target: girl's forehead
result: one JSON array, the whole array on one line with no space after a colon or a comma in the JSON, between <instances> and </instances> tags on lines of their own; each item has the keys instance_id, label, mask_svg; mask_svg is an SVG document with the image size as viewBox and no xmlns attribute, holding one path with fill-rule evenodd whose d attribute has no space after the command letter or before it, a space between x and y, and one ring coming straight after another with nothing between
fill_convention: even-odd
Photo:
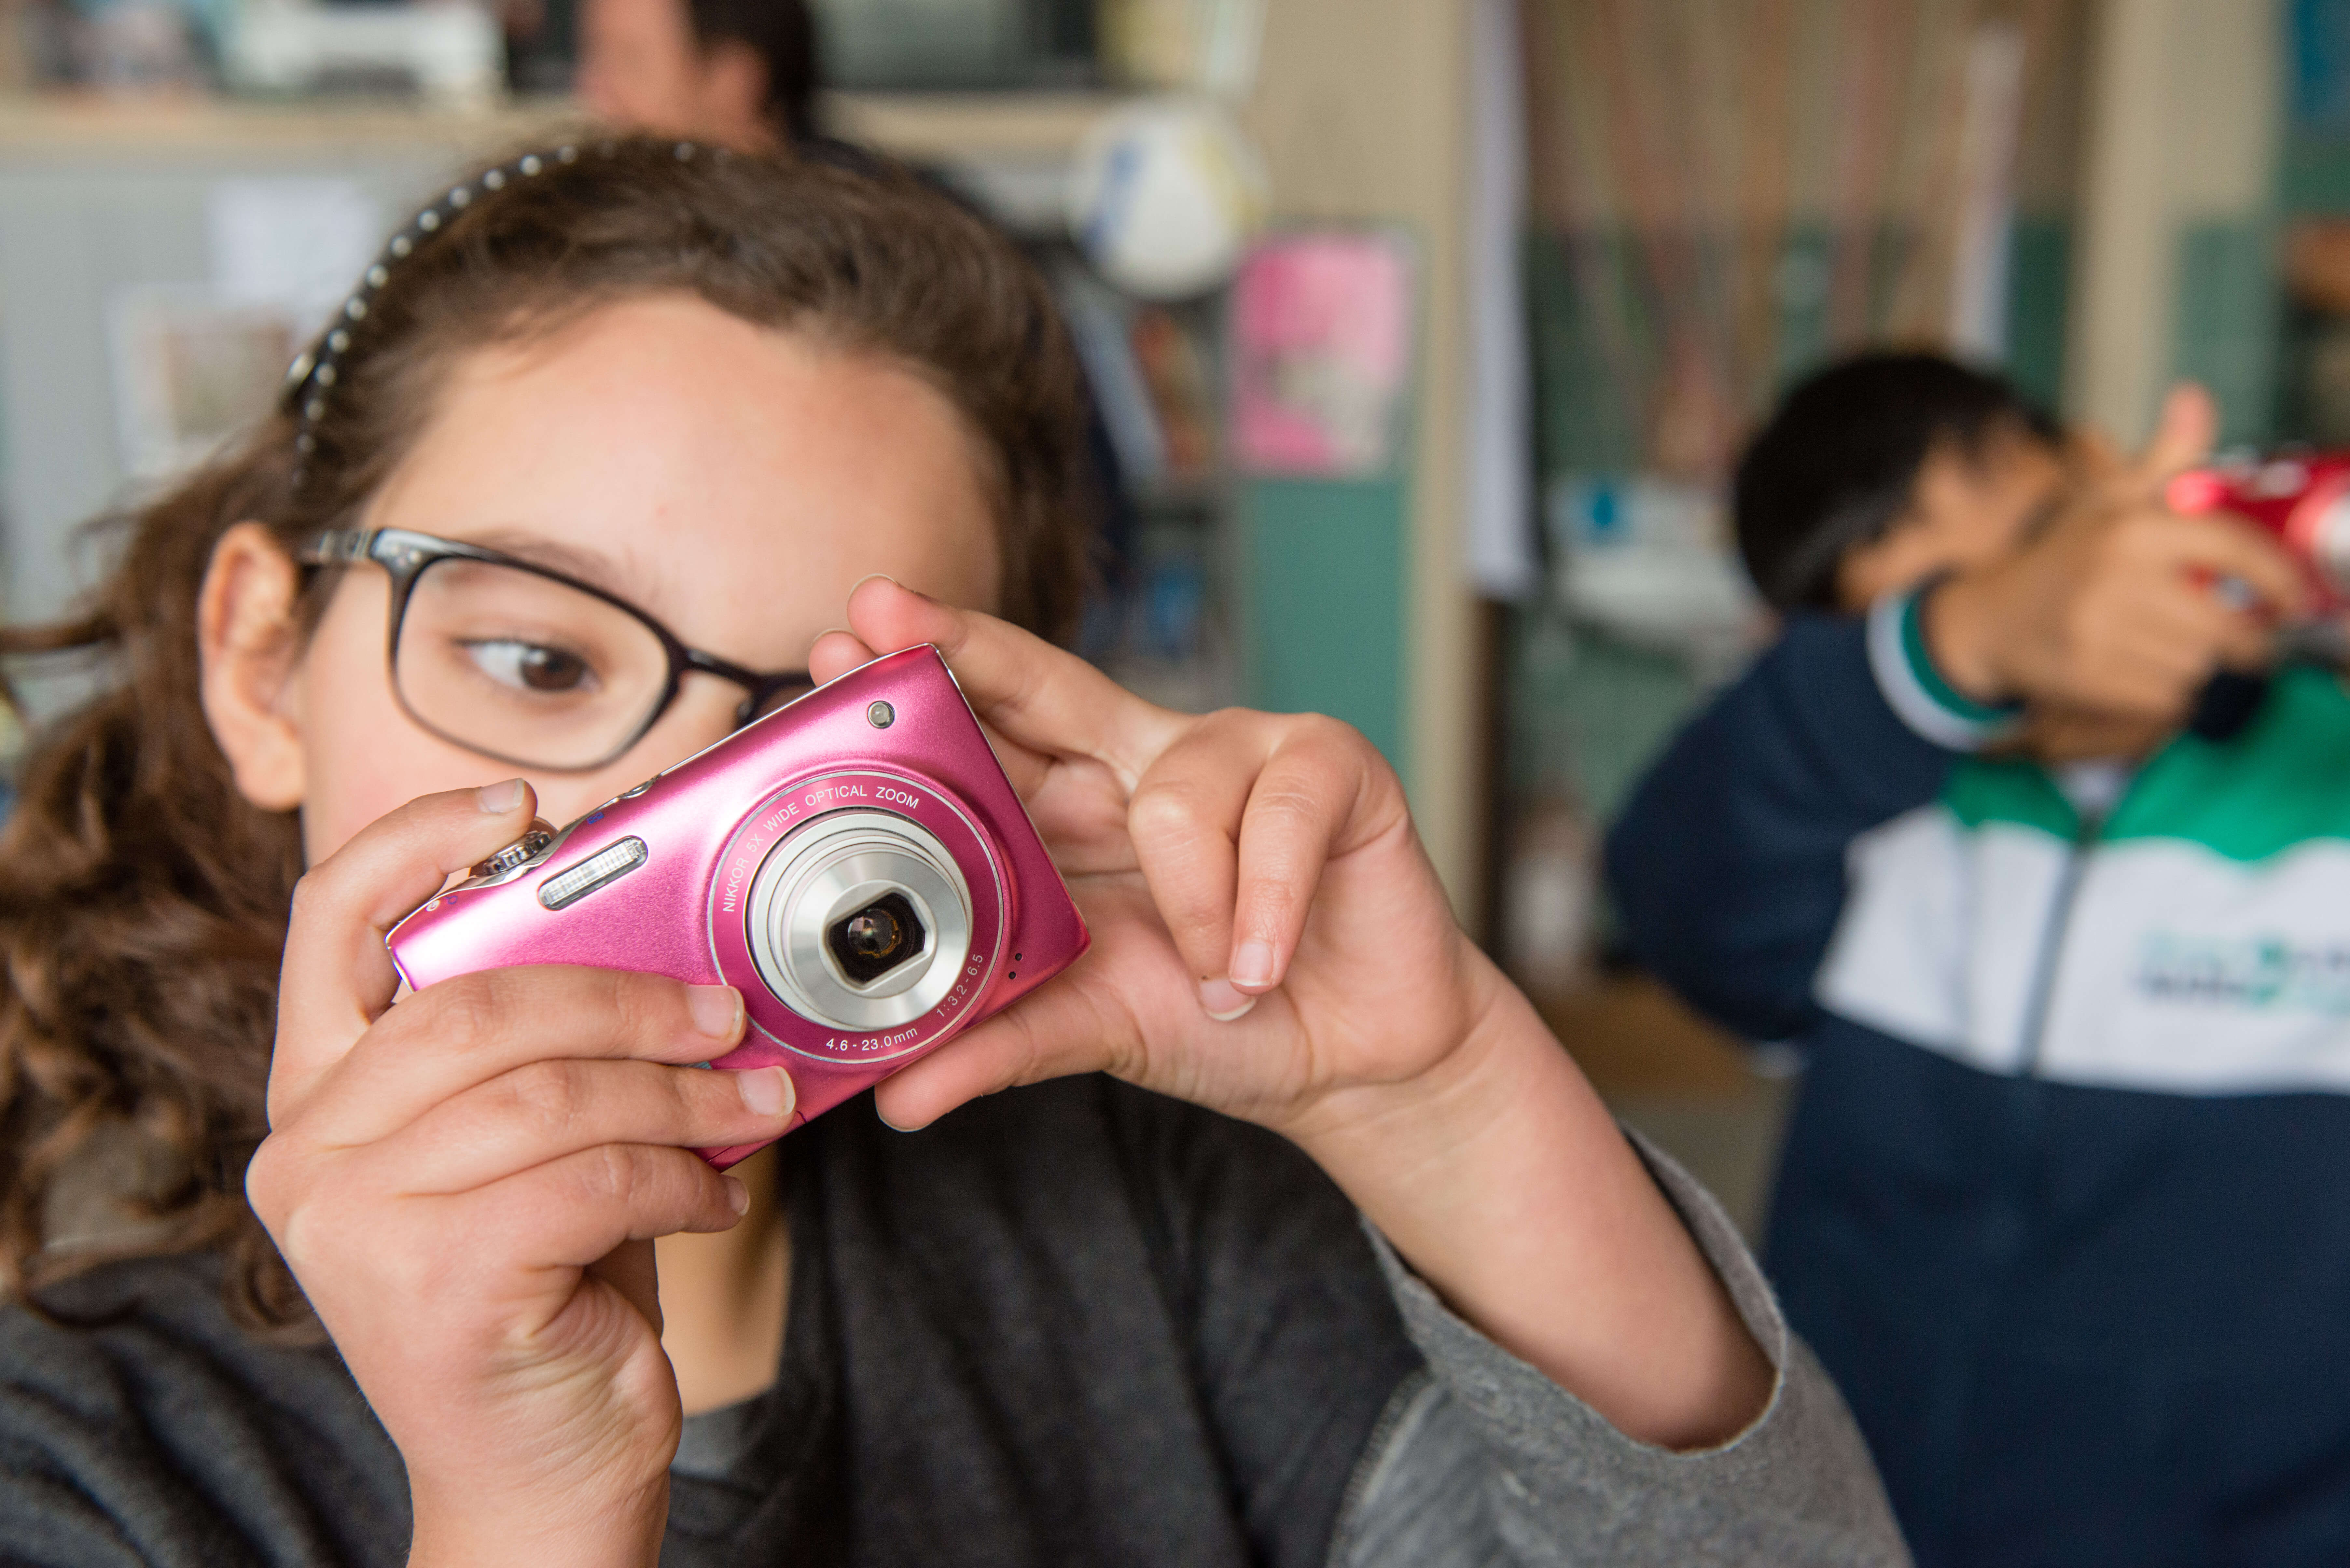
<instances>
[{"instance_id":1,"label":"girl's forehead","mask_svg":"<svg viewBox=\"0 0 2350 1568\"><path fill-rule=\"evenodd\" d=\"M579 576L662 614L693 616L712 595L757 582L853 580L868 569L949 576L994 554L986 472L964 421L945 397L919 376L881 357L844 350L803 333L756 326L691 296L658 296L606 306L543 337L477 349L451 365L425 428L371 508L371 521L490 545Z\"/></svg>"}]
</instances>

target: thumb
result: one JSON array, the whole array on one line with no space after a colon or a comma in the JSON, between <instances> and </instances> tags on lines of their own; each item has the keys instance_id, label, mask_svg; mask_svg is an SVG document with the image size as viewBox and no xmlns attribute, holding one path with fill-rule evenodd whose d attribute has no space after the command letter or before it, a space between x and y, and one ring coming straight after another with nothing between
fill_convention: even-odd
<instances>
[{"instance_id":1,"label":"thumb","mask_svg":"<svg viewBox=\"0 0 2350 1568\"><path fill-rule=\"evenodd\" d=\"M300 878L288 920L277 998L277 1028L268 1087L269 1119L277 1123L392 1002L399 980L384 940L390 929L443 888L451 876L517 839L532 824L536 797L518 777L497 784L422 796L368 826Z\"/></svg>"},{"instance_id":2,"label":"thumb","mask_svg":"<svg viewBox=\"0 0 2350 1568\"><path fill-rule=\"evenodd\" d=\"M2166 395L2154 433L2131 466L2134 476L2147 484L2157 485L2208 457L2216 439L2219 421L2216 403L2201 386L2186 381L2176 386Z\"/></svg>"},{"instance_id":3,"label":"thumb","mask_svg":"<svg viewBox=\"0 0 2350 1568\"><path fill-rule=\"evenodd\" d=\"M877 658L873 649L853 633L842 628L835 628L823 634L812 647L808 659L808 668L812 678L820 684L828 682Z\"/></svg>"},{"instance_id":4,"label":"thumb","mask_svg":"<svg viewBox=\"0 0 2350 1568\"><path fill-rule=\"evenodd\" d=\"M658 1336L664 1327L664 1317L660 1304L654 1242L649 1240L626 1241L584 1272L611 1286L647 1321Z\"/></svg>"}]
</instances>

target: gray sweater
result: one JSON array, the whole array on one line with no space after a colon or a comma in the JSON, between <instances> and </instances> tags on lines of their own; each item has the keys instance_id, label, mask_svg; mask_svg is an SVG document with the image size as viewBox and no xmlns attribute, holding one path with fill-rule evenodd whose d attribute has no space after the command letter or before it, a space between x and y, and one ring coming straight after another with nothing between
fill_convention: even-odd
<instances>
[{"instance_id":1,"label":"gray sweater","mask_svg":"<svg viewBox=\"0 0 2350 1568\"><path fill-rule=\"evenodd\" d=\"M1901 1563L1907 1558L1861 1442L1833 1387L1787 1327L1720 1208L1668 1160L1643 1151L1780 1374L1766 1416L1724 1449L1682 1456L1641 1445L1450 1313L1295 1149L1261 1131L1097 1078L1018 1090L968 1107L920 1135L888 1132L860 1103L823 1118L785 1144L795 1261L789 1322L775 1387L752 1402L691 1420L675 1468L665 1564L1070 1564L1444 1568L1472 1564ZM54 1291L48 1320L16 1307L0 1313L0 1563L62 1568L399 1563L410 1527L400 1458L329 1346L263 1343L234 1328L219 1305L217 1262L200 1256L112 1265Z\"/></svg>"}]
</instances>

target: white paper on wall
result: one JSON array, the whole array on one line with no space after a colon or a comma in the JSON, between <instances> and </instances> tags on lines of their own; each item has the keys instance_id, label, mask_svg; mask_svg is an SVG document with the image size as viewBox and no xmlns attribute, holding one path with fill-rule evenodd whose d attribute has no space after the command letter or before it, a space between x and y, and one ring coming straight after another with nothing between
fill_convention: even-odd
<instances>
[{"instance_id":1,"label":"white paper on wall","mask_svg":"<svg viewBox=\"0 0 2350 1568\"><path fill-rule=\"evenodd\" d=\"M206 203L213 286L224 304L283 306L307 324L318 325L344 300L385 239L383 215L355 181L328 177L274 177L223 180L213 186Z\"/></svg>"},{"instance_id":2,"label":"white paper on wall","mask_svg":"<svg viewBox=\"0 0 2350 1568\"><path fill-rule=\"evenodd\" d=\"M1995 363L2006 349L2010 252L2014 214L2013 181L2024 107L2025 40L2022 29L2012 22L1996 21L1982 25L1970 42L1966 67L1949 337L1954 352Z\"/></svg>"},{"instance_id":3,"label":"white paper on wall","mask_svg":"<svg viewBox=\"0 0 2350 1568\"><path fill-rule=\"evenodd\" d=\"M1520 255L1526 208L1526 132L1518 0L1476 0L1471 38L1471 174L1467 208L1466 263L1470 311L1465 450L1466 560L1472 586L1483 596L1509 600L1529 597L1539 587L1534 508L1530 366Z\"/></svg>"}]
</instances>

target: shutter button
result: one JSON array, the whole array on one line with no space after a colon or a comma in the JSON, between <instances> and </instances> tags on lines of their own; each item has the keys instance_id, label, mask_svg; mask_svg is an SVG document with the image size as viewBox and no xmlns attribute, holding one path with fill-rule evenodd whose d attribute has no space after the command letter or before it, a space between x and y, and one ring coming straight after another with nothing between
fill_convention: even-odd
<instances>
[{"instance_id":1,"label":"shutter button","mask_svg":"<svg viewBox=\"0 0 2350 1568\"><path fill-rule=\"evenodd\" d=\"M471 874L474 878L490 878L503 875L525 864L545 851L553 841L554 827L543 819L536 818L520 838L472 867Z\"/></svg>"}]
</instances>

